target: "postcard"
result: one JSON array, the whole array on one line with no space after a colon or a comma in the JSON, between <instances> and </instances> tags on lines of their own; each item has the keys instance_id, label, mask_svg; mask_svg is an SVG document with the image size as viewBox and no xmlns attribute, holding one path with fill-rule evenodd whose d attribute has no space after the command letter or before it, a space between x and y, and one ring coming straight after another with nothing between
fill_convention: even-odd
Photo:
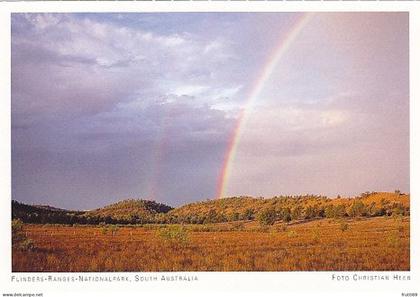
<instances>
[{"instance_id":1,"label":"postcard","mask_svg":"<svg viewBox=\"0 0 420 297\"><path fill-rule=\"evenodd\" d=\"M376 3L196 2L92 2L70 3L44 2L22 3L1 3L2 77L8 87L1 91L2 248L1 296L116 296L170 294L174 296L279 294L289 296L417 296L419 275L417 217L418 124L416 103L419 24L418 3Z\"/></svg>"}]
</instances>

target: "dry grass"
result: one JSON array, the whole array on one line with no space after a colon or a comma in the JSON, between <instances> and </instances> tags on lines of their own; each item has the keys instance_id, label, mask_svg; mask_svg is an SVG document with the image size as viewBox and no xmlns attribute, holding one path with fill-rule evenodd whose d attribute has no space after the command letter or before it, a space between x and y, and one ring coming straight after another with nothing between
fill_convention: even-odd
<instances>
[{"instance_id":1,"label":"dry grass","mask_svg":"<svg viewBox=\"0 0 420 297\"><path fill-rule=\"evenodd\" d=\"M103 227L95 226L83 226L25 225L24 230L35 245L35 250L29 251L13 250L13 271L47 271L52 272L103 271L308 271L343 270L409 270L409 217L400 218L378 217L374 218L344 221L324 219L305 223L288 225L278 225L262 228L253 223L245 223L240 228L227 224L207 226L185 226L182 232L187 232L186 240L179 244L174 240L169 240L158 230L159 226L137 227L120 227L114 232L103 232ZM343 223L347 225L347 229L343 228Z\"/></svg>"}]
</instances>

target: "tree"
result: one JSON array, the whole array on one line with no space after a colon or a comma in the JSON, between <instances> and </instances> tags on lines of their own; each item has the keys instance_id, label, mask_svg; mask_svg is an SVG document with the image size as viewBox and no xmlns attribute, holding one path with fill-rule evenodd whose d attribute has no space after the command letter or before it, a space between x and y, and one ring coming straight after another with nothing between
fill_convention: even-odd
<instances>
[{"instance_id":1,"label":"tree","mask_svg":"<svg viewBox=\"0 0 420 297\"><path fill-rule=\"evenodd\" d=\"M291 221L292 220L290 208L284 208L281 214L282 220L287 223Z\"/></svg>"},{"instance_id":2,"label":"tree","mask_svg":"<svg viewBox=\"0 0 420 297\"><path fill-rule=\"evenodd\" d=\"M264 226L269 225L273 225L276 220L276 212L274 208L269 208L260 212L258 216L258 220L260 223L260 224Z\"/></svg>"},{"instance_id":3,"label":"tree","mask_svg":"<svg viewBox=\"0 0 420 297\"><path fill-rule=\"evenodd\" d=\"M233 212L230 218L231 221L238 221L240 218L240 216L238 212L234 212L234 214Z\"/></svg>"},{"instance_id":4,"label":"tree","mask_svg":"<svg viewBox=\"0 0 420 297\"><path fill-rule=\"evenodd\" d=\"M404 208L402 204L398 203L399 204L394 204L392 210L392 215L394 215L401 216L405 214L405 212Z\"/></svg>"},{"instance_id":5,"label":"tree","mask_svg":"<svg viewBox=\"0 0 420 297\"><path fill-rule=\"evenodd\" d=\"M353 217L360 216L366 216L367 212L366 206L364 205L362 201L358 200L354 201L349 211L349 215Z\"/></svg>"},{"instance_id":6,"label":"tree","mask_svg":"<svg viewBox=\"0 0 420 297\"><path fill-rule=\"evenodd\" d=\"M207 219L208 217L208 222L212 223L216 223L217 221L218 216L216 210L212 209L211 209L208 214Z\"/></svg>"},{"instance_id":7,"label":"tree","mask_svg":"<svg viewBox=\"0 0 420 297\"><path fill-rule=\"evenodd\" d=\"M316 216L314 207L313 206L309 206L305 208L305 219L310 219L315 217Z\"/></svg>"},{"instance_id":8,"label":"tree","mask_svg":"<svg viewBox=\"0 0 420 297\"><path fill-rule=\"evenodd\" d=\"M249 208L248 209L247 208L243 214L243 218L246 220L251 220L255 218L254 210Z\"/></svg>"},{"instance_id":9,"label":"tree","mask_svg":"<svg viewBox=\"0 0 420 297\"><path fill-rule=\"evenodd\" d=\"M19 219L16 219L12 220L12 246L15 248L22 250L32 250L34 247L32 240L27 238L23 231L23 222Z\"/></svg>"},{"instance_id":10,"label":"tree","mask_svg":"<svg viewBox=\"0 0 420 297\"><path fill-rule=\"evenodd\" d=\"M291 212L291 217L293 220L297 220L301 218L302 212L302 208L299 204L299 206L296 206Z\"/></svg>"},{"instance_id":11,"label":"tree","mask_svg":"<svg viewBox=\"0 0 420 297\"><path fill-rule=\"evenodd\" d=\"M334 211L334 216L335 218L342 217L346 216L346 209L344 205L342 204L335 206Z\"/></svg>"},{"instance_id":12,"label":"tree","mask_svg":"<svg viewBox=\"0 0 420 297\"><path fill-rule=\"evenodd\" d=\"M325 216L328 218L335 218L335 209L333 205L331 204L329 205L325 208Z\"/></svg>"}]
</instances>

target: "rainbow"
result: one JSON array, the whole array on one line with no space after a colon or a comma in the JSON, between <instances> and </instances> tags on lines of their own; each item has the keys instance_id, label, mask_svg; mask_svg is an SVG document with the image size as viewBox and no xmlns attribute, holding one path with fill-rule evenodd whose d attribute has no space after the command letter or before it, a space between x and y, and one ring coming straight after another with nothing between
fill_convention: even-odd
<instances>
[{"instance_id":1,"label":"rainbow","mask_svg":"<svg viewBox=\"0 0 420 297\"><path fill-rule=\"evenodd\" d=\"M239 114L229 140L219 176L217 186L216 198L220 198L225 196L227 186L232 170L232 165L236 154L239 141L243 132L243 130L249 116L249 112L263 89L265 84L272 74L278 63L291 46L301 31L312 18L314 13L303 13L296 21L290 30L284 35L278 43L273 52L269 57L253 85L245 103Z\"/></svg>"}]
</instances>

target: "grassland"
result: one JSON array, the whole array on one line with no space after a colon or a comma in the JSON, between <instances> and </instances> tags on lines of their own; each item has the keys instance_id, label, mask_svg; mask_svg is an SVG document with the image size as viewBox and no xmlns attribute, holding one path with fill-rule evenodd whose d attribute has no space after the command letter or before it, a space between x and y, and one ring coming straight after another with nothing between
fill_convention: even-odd
<instances>
[{"instance_id":1,"label":"grassland","mask_svg":"<svg viewBox=\"0 0 420 297\"><path fill-rule=\"evenodd\" d=\"M123 271L316 271L347 270L410 270L409 225L410 216L382 216L373 218L318 219L310 221L285 223L279 222L269 226L261 226L255 221L243 221L227 223L198 225L167 225L107 226L77 225L73 226L57 225L39 225L25 224L22 231L33 242L34 248L23 250L14 247L12 257L12 270L16 272L36 271L40 272Z\"/></svg>"}]
</instances>

